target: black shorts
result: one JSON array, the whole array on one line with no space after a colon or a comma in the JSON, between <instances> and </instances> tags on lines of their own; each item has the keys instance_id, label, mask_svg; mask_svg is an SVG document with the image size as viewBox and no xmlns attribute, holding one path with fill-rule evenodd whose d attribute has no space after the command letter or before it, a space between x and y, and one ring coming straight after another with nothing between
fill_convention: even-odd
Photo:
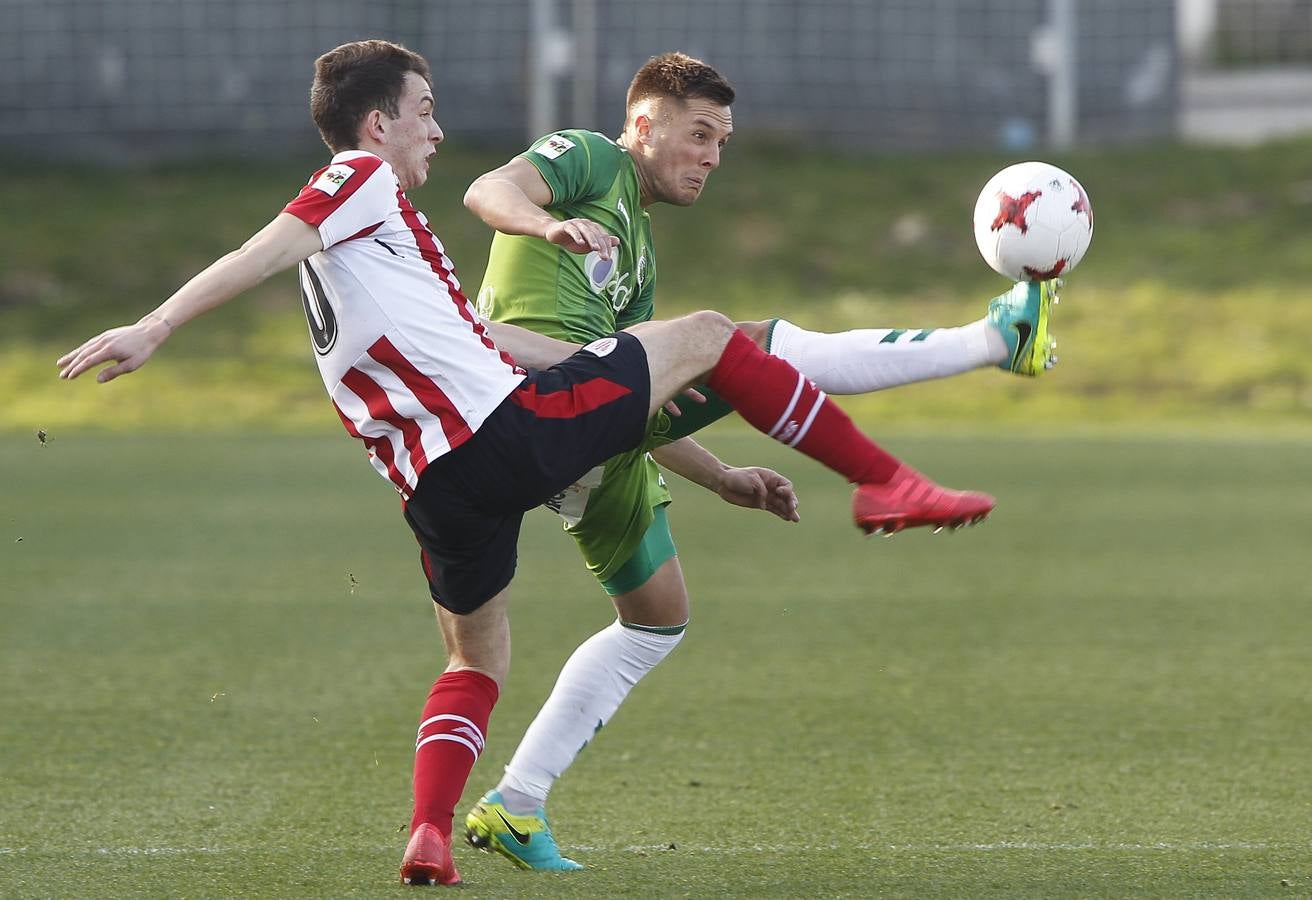
<instances>
[{"instance_id":1,"label":"black shorts","mask_svg":"<svg viewBox=\"0 0 1312 900\"><path fill-rule=\"evenodd\" d=\"M619 333L591 343L561 363L531 374L496 409L464 444L434 461L423 471L404 513L421 546L421 558L434 601L455 614L474 612L509 584L516 568L518 530L524 513L554 496L613 455L636 447L647 435L650 380L645 350L631 334Z\"/></svg>"}]
</instances>

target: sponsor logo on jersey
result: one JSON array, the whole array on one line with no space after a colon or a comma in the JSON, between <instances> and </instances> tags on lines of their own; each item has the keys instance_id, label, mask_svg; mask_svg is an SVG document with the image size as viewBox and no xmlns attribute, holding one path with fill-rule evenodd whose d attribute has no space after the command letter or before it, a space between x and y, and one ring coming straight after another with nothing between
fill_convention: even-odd
<instances>
[{"instance_id":1,"label":"sponsor logo on jersey","mask_svg":"<svg viewBox=\"0 0 1312 900\"><path fill-rule=\"evenodd\" d=\"M332 197L350 177L355 174L355 170L350 166L342 164L335 164L326 169L313 183L311 187Z\"/></svg>"},{"instance_id":2,"label":"sponsor logo on jersey","mask_svg":"<svg viewBox=\"0 0 1312 900\"><path fill-rule=\"evenodd\" d=\"M534 152L548 159L555 159L567 152L575 146L574 142L561 135L557 134L549 137L541 143L538 147L534 148Z\"/></svg>"},{"instance_id":3,"label":"sponsor logo on jersey","mask_svg":"<svg viewBox=\"0 0 1312 900\"><path fill-rule=\"evenodd\" d=\"M618 312L626 308L634 296L635 290L630 272L621 272L618 254L620 248L613 248L611 259L602 259L598 253L594 251L588 254L583 261L584 272L593 291L606 299L614 311Z\"/></svg>"},{"instance_id":4,"label":"sponsor logo on jersey","mask_svg":"<svg viewBox=\"0 0 1312 900\"><path fill-rule=\"evenodd\" d=\"M618 344L617 338L613 337L608 337L596 340L584 346L582 350L590 353L598 357L605 357L615 350Z\"/></svg>"},{"instance_id":5,"label":"sponsor logo on jersey","mask_svg":"<svg viewBox=\"0 0 1312 900\"><path fill-rule=\"evenodd\" d=\"M612 279L618 269L618 259L613 249L610 259L603 259L597 251L592 251L584 259L584 269L588 279L594 291L601 292Z\"/></svg>"},{"instance_id":6,"label":"sponsor logo on jersey","mask_svg":"<svg viewBox=\"0 0 1312 900\"><path fill-rule=\"evenodd\" d=\"M631 227L631 222L629 214L626 208L622 197L617 199L617 210L625 222L626 226Z\"/></svg>"}]
</instances>

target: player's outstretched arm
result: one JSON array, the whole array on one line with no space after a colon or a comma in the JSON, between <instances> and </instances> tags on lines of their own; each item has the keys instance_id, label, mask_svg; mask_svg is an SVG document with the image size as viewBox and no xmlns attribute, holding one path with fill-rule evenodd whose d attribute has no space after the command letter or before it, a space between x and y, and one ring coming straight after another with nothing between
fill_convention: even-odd
<instances>
[{"instance_id":1,"label":"player's outstretched arm","mask_svg":"<svg viewBox=\"0 0 1312 900\"><path fill-rule=\"evenodd\" d=\"M759 467L734 467L728 466L690 438L686 437L652 450L652 454L658 463L673 472L716 493L728 503L748 508L763 509L786 521L799 522L798 501L791 481L773 470Z\"/></svg>"},{"instance_id":2,"label":"player's outstretched arm","mask_svg":"<svg viewBox=\"0 0 1312 900\"><path fill-rule=\"evenodd\" d=\"M558 220L546 210L553 200L551 189L539 171L525 159L517 157L508 163L477 178L466 191L464 204L487 225L505 234L540 237L570 252L583 254L596 250L602 258L610 258L612 248L619 245L619 240L598 224L584 218Z\"/></svg>"},{"instance_id":3,"label":"player's outstretched arm","mask_svg":"<svg viewBox=\"0 0 1312 900\"><path fill-rule=\"evenodd\" d=\"M509 323L487 321L485 325L497 346L506 351L522 366L537 369L547 368L566 359L579 349L581 345L552 338Z\"/></svg>"},{"instance_id":4,"label":"player's outstretched arm","mask_svg":"<svg viewBox=\"0 0 1312 900\"><path fill-rule=\"evenodd\" d=\"M280 213L275 219L249 239L242 247L223 256L191 279L161 305L134 324L108 330L90 339L57 360L61 378L71 379L104 362L116 363L98 373L97 381L103 383L140 368L177 327L233 298L278 272L298 263L322 249L321 237L316 229L290 214Z\"/></svg>"}]
</instances>

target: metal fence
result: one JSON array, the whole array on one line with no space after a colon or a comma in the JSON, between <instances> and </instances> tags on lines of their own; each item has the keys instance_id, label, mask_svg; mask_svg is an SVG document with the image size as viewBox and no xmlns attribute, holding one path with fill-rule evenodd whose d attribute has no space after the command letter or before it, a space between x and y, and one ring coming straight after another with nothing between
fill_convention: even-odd
<instances>
[{"instance_id":1,"label":"metal fence","mask_svg":"<svg viewBox=\"0 0 1312 900\"><path fill-rule=\"evenodd\" d=\"M1161 0L611 0L373 0L0 0L0 143L7 149L70 157L145 158L218 153L258 154L316 144L305 100L315 56L342 41L374 35L398 40L424 53L434 65L442 125L461 137L519 144L533 128L579 125L614 133L621 121L623 94L633 70L652 54L676 48L704 58L730 77L740 93L735 113L740 130L827 146L906 150L1003 143L1018 149L1051 141L1105 142L1157 137L1173 132L1178 100L1175 5Z\"/></svg>"},{"instance_id":2,"label":"metal fence","mask_svg":"<svg viewBox=\"0 0 1312 900\"><path fill-rule=\"evenodd\" d=\"M1186 139L1243 144L1312 133L1312 0L1177 0L1182 72L1177 132Z\"/></svg>"}]
</instances>

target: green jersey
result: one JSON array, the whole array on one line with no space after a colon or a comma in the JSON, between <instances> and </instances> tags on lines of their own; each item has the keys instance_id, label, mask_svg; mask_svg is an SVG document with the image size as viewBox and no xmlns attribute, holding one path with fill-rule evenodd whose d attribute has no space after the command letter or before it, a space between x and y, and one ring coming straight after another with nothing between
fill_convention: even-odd
<instances>
[{"instance_id":1,"label":"green jersey","mask_svg":"<svg viewBox=\"0 0 1312 900\"><path fill-rule=\"evenodd\" d=\"M599 224L621 241L607 261L594 252L579 256L536 237L496 233L477 302L479 314L494 321L507 322L560 339L584 343L653 317L655 262L649 215L641 207L637 172L628 151L600 133L568 129L540 139L520 156L533 164L550 187L553 197L546 210L559 220L583 217Z\"/></svg>"}]
</instances>

